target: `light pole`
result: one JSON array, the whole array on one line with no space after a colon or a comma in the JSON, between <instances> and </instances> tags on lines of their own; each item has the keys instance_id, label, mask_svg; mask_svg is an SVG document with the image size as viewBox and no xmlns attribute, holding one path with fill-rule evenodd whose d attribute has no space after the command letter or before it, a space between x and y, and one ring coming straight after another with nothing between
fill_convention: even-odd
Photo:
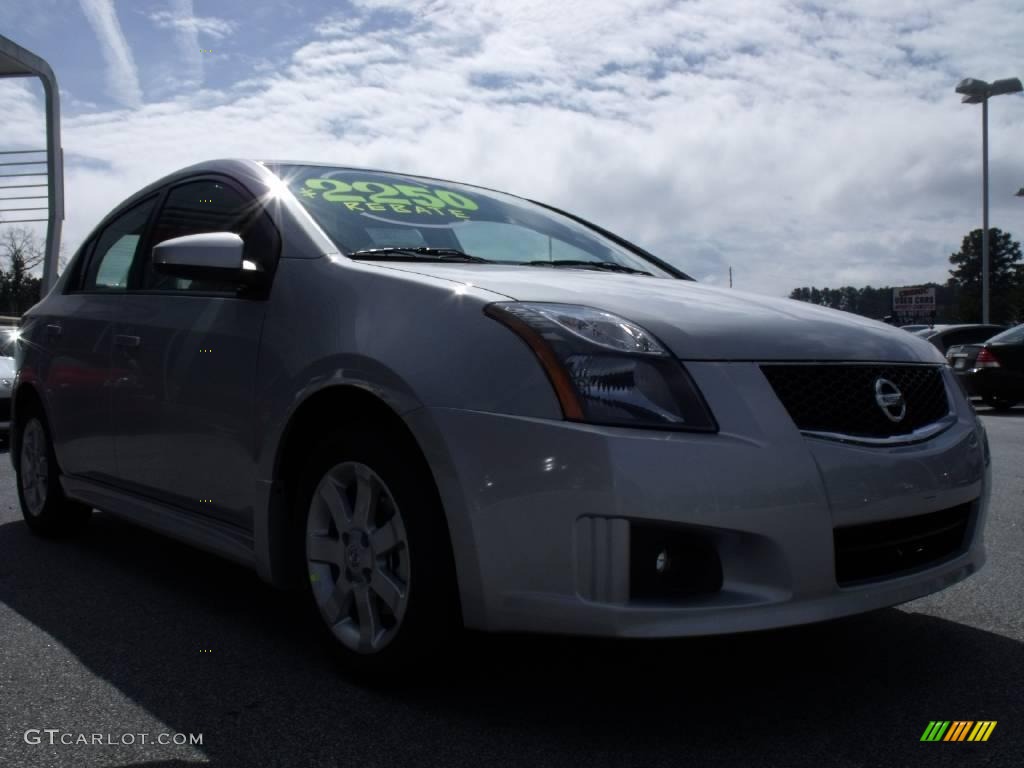
<instances>
[{"instance_id":1,"label":"light pole","mask_svg":"<svg viewBox=\"0 0 1024 768\"><path fill-rule=\"evenodd\" d=\"M968 78L961 81L955 88L956 93L961 94L963 103L982 103L982 109L983 220L982 241L982 322L986 324L990 322L989 308L990 304L989 285L988 199L989 195L988 172L988 99L993 96L1021 92L1024 88L1020 80L1016 78L1001 79L990 83L972 78Z\"/></svg>"}]
</instances>

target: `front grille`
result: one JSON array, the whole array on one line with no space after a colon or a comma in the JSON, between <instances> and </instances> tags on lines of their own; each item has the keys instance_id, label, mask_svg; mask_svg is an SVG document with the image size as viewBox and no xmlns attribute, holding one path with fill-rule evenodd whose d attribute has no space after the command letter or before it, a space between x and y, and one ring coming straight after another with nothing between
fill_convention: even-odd
<instances>
[{"instance_id":1,"label":"front grille","mask_svg":"<svg viewBox=\"0 0 1024 768\"><path fill-rule=\"evenodd\" d=\"M806 431L826 432L858 437L885 438L904 435L938 421L949 413L949 404L941 369L934 366L907 365L795 364L791 365L762 365L761 369L799 429ZM877 401L875 386L878 379L885 379L898 387L906 404L905 416L898 422L892 421Z\"/></svg>"},{"instance_id":2,"label":"front grille","mask_svg":"<svg viewBox=\"0 0 1024 768\"><path fill-rule=\"evenodd\" d=\"M973 503L968 503L934 513L893 520L836 528L834 534L836 578L839 585L844 586L887 578L936 564L963 552Z\"/></svg>"}]
</instances>

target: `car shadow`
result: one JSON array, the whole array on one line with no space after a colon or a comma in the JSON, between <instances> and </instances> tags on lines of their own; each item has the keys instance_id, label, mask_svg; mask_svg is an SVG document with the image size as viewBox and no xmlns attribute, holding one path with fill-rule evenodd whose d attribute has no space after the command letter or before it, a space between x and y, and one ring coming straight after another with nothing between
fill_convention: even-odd
<instances>
[{"instance_id":1,"label":"car shadow","mask_svg":"<svg viewBox=\"0 0 1024 768\"><path fill-rule=\"evenodd\" d=\"M216 765L356 765L361 766L452 765L668 765L962 765L966 752L994 766L1024 753L1024 645L1014 640L938 618L893 609L822 625L727 637L661 641L613 641L550 637L469 635L452 657L436 660L428 677L396 688L374 690L355 684L337 669L328 650L313 640L314 626L288 595L271 589L246 570L98 513L89 532L76 540L44 541L31 536L21 521L0 525L0 600L72 653L82 664L152 716L180 733L204 733L203 753ZM987 744L922 744L919 739L930 720L997 720L1000 724ZM172 761L140 765L191 765ZM4 692L31 697L32 691Z\"/></svg>"}]
</instances>

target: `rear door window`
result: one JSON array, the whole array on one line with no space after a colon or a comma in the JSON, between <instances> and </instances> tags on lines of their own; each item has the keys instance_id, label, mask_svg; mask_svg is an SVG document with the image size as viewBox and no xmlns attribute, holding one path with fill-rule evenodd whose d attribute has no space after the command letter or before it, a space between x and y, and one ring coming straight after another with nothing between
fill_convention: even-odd
<instances>
[{"instance_id":1,"label":"rear door window","mask_svg":"<svg viewBox=\"0 0 1024 768\"><path fill-rule=\"evenodd\" d=\"M83 282L83 289L110 292L122 292L127 290L133 265L140 254L139 245L157 198L153 197L137 205L117 217L104 228L98 239Z\"/></svg>"}]
</instances>

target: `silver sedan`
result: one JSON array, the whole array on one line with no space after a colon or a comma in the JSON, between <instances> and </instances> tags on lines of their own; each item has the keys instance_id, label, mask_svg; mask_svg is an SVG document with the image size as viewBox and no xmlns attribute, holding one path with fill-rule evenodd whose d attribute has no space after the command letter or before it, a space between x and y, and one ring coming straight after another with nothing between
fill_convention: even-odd
<instances>
[{"instance_id":1,"label":"silver sedan","mask_svg":"<svg viewBox=\"0 0 1024 768\"><path fill-rule=\"evenodd\" d=\"M577 216L518 197L450 181L328 165L224 160L186 168L132 195L95 228L50 293L22 320L11 454L26 522L36 534L55 536L80 530L95 507L243 563L274 584L298 587L343 659L360 670L383 675L445 647L458 627L649 638L735 632L824 620L912 600L962 580L981 567L990 470L985 432L935 347L899 329L826 308L698 284L670 263Z\"/></svg>"}]
</instances>

